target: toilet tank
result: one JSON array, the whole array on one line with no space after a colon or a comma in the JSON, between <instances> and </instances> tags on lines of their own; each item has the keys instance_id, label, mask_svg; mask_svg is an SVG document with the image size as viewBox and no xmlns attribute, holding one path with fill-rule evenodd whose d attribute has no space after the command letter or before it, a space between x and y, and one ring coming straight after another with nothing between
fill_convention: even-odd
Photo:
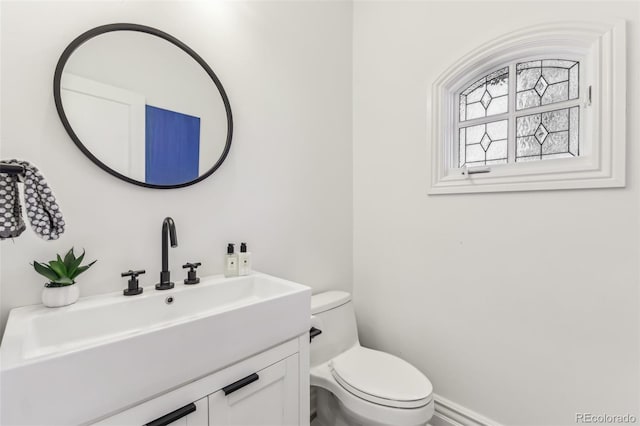
<instances>
[{"instance_id":1,"label":"toilet tank","mask_svg":"<svg viewBox=\"0 0 640 426\"><path fill-rule=\"evenodd\" d=\"M310 347L311 358L310 363L312 367L325 362L359 343L357 333L355 314L350 294L342 291L330 291L313 295L311 299L311 325L323 331L312 340Z\"/></svg>"}]
</instances>

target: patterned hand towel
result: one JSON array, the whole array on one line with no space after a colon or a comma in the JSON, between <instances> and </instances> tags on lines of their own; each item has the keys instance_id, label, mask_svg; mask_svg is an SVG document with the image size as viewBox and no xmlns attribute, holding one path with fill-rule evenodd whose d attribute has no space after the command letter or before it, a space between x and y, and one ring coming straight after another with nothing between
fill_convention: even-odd
<instances>
[{"instance_id":1,"label":"patterned hand towel","mask_svg":"<svg viewBox=\"0 0 640 426\"><path fill-rule=\"evenodd\" d=\"M20 165L24 167L25 172L22 178L24 182L24 197L27 216L32 228L37 235L46 240L56 240L64 231L65 223L61 212L55 198L47 184L45 179L36 167L25 161L11 160L4 163ZM18 183L21 177L16 175L0 173L0 239L14 238L20 235L25 229L18 193Z\"/></svg>"}]
</instances>

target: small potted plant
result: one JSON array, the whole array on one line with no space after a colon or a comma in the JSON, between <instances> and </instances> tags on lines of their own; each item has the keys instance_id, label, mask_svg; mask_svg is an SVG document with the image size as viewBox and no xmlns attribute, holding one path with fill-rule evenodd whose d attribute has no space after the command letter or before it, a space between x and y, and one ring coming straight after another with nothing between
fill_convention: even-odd
<instances>
[{"instance_id":1,"label":"small potted plant","mask_svg":"<svg viewBox=\"0 0 640 426\"><path fill-rule=\"evenodd\" d=\"M64 259L58 254L56 259L45 263L33 262L33 266L36 272L47 278L49 282L45 284L42 294L42 303L48 307L59 307L69 305L75 303L79 297L79 290L75 283L75 278L82 273L89 269L97 260L95 260L87 265L81 265L85 255L84 251L77 259L75 256L73 247L65 254Z\"/></svg>"}]
</instances>

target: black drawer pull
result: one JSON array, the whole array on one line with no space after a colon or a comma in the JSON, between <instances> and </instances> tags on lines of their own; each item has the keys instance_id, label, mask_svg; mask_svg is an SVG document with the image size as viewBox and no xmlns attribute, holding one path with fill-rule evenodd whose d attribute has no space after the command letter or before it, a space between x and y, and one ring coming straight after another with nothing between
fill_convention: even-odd
<instances>
[{"instance_id":1,"label":"black drawer pull","mask_svg":"<svg viewBox=\"0 0 640 426\"><path fill-rule=\"evenodd\" d=\"M309 332L310 338L310 342L317 336L322 333L322 330L318 329L312 326Z\"/></svg>"},{"instance_id":2,"label":"black drawer pull","mask_svg":"<svg viewBox=\"0 0 640 426\"><path fill-rule=\"evenodd\" d=\"M164 426L168 425L189 414L196 411L196 406L193 402L187 405L163 416L156 419L146 424L145 426Z\"/></svg>"},{"instance_id":3,"label":"black drawer pull","mask_svg":"<svg viewBox=\"0 0 640 426\"><path fill-rule=\"evenodd\" d=\"M228 395L254 382L258 380L259 378L258 374L254 373L250 375L233 383L222 388L225 394Z\"/></svg>"}]
</instances>

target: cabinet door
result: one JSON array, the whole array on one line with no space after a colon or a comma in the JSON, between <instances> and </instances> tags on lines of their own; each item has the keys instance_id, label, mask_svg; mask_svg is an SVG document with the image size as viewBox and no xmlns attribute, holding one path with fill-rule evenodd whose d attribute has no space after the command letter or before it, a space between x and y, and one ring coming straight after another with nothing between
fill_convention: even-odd
<instances>
[{"instance_id":1,"label":"cabinet door","mask_svg":"<svg viewBox=\"0 0 640 426\"><path fill-rule=\"evenodd\" d=\"M209 395L209 426L223 426L296 425L298 421L298 355L293 355L281 361L255 373L258 376L257 380L253 374L243 378L219 391Z\"/></svg>"}]
</instances>

